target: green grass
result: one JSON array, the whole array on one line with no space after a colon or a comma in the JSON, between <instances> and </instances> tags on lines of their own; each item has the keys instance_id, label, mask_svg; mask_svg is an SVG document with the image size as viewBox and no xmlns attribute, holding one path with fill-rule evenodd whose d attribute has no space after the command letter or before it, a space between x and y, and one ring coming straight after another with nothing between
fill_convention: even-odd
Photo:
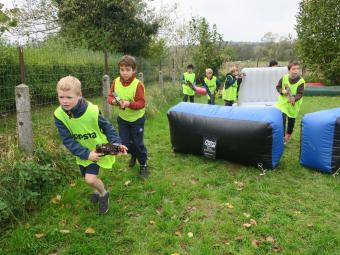
<instances>
[{"instance_id":1,"label":"green grass","mask_svg":"<svg viewBox=\"0 0 340 255\"><path fill-rule=\"evenodd\" d=\"M88 195L91 191L81 178L74 180L74 184L58 188L52 196L61 195L61 202L57 204L50 203L48 198L41 208L20 224L14 224L0 236L0 249L2 254L170 254L257 254L337 254L340 249L340 231L339 178L303 168L299 163L299 129L301 116L305 113L339 106L340 97L305 97L300 116L290 143L286 146L284 154L277 169L261 176L259 169L244 166L221 160L211 160L196 156L172 153L166 112L170 105L166 105L146 123L145 134L145 142L149 152L151 176L146 180L139 179L137 167L131 170L127 168L128 157L119 157L115 166L111 171L102 171L101 176L110 191L111 202L109 214L98 217L97 208L89 202ZM253 218L257 223L248 229L242 226ZM96 231L91 236L84 233L89 226ZM252 245L253 240L260 240L259 248ZM44 234L43 238L37 238L35 234ZM59 230L70 230L64 235ZM229 208L225 203L230 203L234 208ZM206 98L201 98L197 101L205 102ZM188 237L189 232L193 232L193 237ZM124 185L127 181L132 181L128 186ZM250 214L248 219L243 213Z\"/></svg>"}]
</instances>

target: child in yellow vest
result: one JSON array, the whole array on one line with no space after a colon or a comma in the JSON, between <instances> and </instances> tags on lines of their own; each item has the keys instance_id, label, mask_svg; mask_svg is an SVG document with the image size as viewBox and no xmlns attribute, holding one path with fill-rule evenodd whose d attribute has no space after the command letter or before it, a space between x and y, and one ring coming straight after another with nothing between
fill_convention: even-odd
<instances>
[{"instance_id":1,"label":"child in yellow vest","mask_svg":"<svg viewBox=\"0 0 340 255\"><path fill-rule=\"evenodd\" d=\"M186 102L188 101L188 97L191 103L195 102L194 101L195 91L195 81L196 79L195 74L193 71L194 66L191 64L190 63L187 67L187 72L184 72L183 76L181 79L182 85L182 89L184 96L183 101Z\"/></svg>"},{"instance_id":2,"label":"child in yellow vest","mask_svg":"<svg viewBox=\"0 0 340 255\"><path fill-rule=\"evenodd\" d=\"M282 111L283 119L284 133L284 137L285 143L289 142L292 133L295 125L295 120L298 115L303 99L305 80L299 75L300 71L299 63L296 61L291 61L288 65L288 74L284 75L279 81L276 87L279 94L278 101L276 106ZM286 120L288 117L288 124L286 130Z\"/></svg>"},{"instance_id":3,"label":"child in yellow vest","mask_svg":"<svg viewBox=\"0 0 340 255\"><path fill-rule=\"evenodd\" d=\"M122 143L127 146L128 149L131 154L131 158L129 163L129 167L134 167L137 159L140 164L140 176L147 177L149 174L147 163L147 150L144 144L143 135L144 137L145 109L145 91L144 84L136 78L136 61L134 57L126 55L119 60L118 64L120 75L112 83L108 98L108 103L118 107L118 116L117 120L119 128L119 134L122 140Z\"/></svg>"},{"instance_id":4,"label":"child in yellow vest","mask_svg":"<svg viewBox=\"0 0 340 255\"><path fill-rule=\"evenodd\" d=\"M233 66L230 70L230 72L226 75L226 79L222 94L222 97L225 102L225 106L232 106L235 101L236 101L238 97L238 93L240 86L242 82L242 75L239 71L239 69L235 66Z\"/></svg>"},{"instance_id":5,"label":"child in yellow vest","mask_svg":"<svg viewBox=\"0 0 340 255\"><path fill-rule=\"evenodd\" d=\"M61 79L57 85L57 92L60 105L54 112L54 120L63 143L68 150L76 157L76 161L85 180L88 185L93 188L94 192L92 195L92 202L99 203L99 213L104 214L108 211L109 199L109 194L106 190L102 181L97 177L100 167L104 168L111 169L115 161L115 157L110 155L104 155L96 152L96 145L108 143L108 142L118 144L122 154L126 154L127 147L121 145L121 141L111 123L106 120L101 114L97 106L87 101L82 97L80 80L72 76L68 76Z\"/></svg>"},{"instance_id":6,"label":"child in yellow vest","mask_svg":"<svg viewBox=\"0 0 340 255\"><path fill-rule=\"evenodd\" d=\"M215 77L217 76L213 76L213 71L211 68L207 68L206 71L206 77L204 78L203 87L205 87L207 91L208 104L215 105L215 96L220 86L220 81Z\"/></svg>"}]
</instances>

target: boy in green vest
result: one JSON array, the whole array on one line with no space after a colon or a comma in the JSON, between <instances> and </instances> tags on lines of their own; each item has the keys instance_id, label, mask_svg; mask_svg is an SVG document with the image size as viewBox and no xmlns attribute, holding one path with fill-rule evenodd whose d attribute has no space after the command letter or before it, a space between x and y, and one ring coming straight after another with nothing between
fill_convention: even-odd
<instances>
[{"instance_id":1,"label":"boy in green vest","mask_svg":"<svg viewBox=\"0 0 340 255\"><path fill-rule=\"evenodd\" d=\"M144 144L143 135L144 137L145 109L145 91L144 84L136 78L136 61L134 57L126 55L119 60L118 65L120 76L115 79L112 83L108 98L108 103L118 107L118 116L117 120L119 128L119 134L122 140L122 143L127 146L128 149L131 154L131 158L129 163L129 167L134 167L137 159L140 164L140 177L147 177L149 174L147 163L147 150Z\"/></svg>"},{"instance_id":2,"label":"boy in green vest","mask_svg":"<svg viewBox=\"0 0 340 255\"><path fill-rule=\"evenodd\" d=\"M213 71L211 68L207 68L206 71L206 77L204 78L203 87L205 87L207 91L208 104L215 105L215 96L220 86L220 81L215 77L217 76L213 76Z\"/></svg>"},{"instance_id":3,"label":"boy in green vest","mask_svg":"<svg viewBox=\"0 0 340 255\"><path fill-rule=\"evenodd\" d=\"M104 155L96 152L96 145L100 144L113 143L118 144L122 154L127 154L125 145L121 145L121 141L115 130L110 122L103 118L97 106L87 101L82 96L80 80L72 76L68 76L61 79L57 85L57 92L60 105L54 112L54 120L63 143L68 150L76 157L76 161L80 168L81 173L84 177L87 184L94 189L91 200L95 203L99 202L99 213L104 214L108 211L109 201L109 192L107 192L103 183L97 176L99 172L99 167L111 169L115 161L115 157L110 155Z\"/></svg>"},{"instance_id":4,"label":"boy in green vest","mask_svg":"<svg viewBox=\"0 0 340 255\"><path fill-rule=\"evenodd\" d=\"M300 71L299 63L296 61L291 61L288 65L288 74L284 75L279 81L276 87L279 94L278 101L276 106L282 111L283 118L284 134L284 139L285 143L289 143L295 124L295 120L298 115L303 99L305 80L299 75ZM288 124L286 130L286 120L288 117Z\"/></svg>"},{"instance_id":5,"label":"boy in green vest","mask_svg":"<svg viewBox=\"0 0 340 255\"><path fill-rule=\"evenodd\" d=\"M222 94L222 97L225 102L225 106L232 106L234 102L235 101L236 101L238 97L238 93L240 86L242 82L242 75L239 71L239 69L235 66L233 66L230 70L230 72L226 75L226 79Z\"/></svg>"},{"instance_id":6,"label":"boy in green vest","mask_svg":"<svg viewBox=\"0 0 340 255\"><path fill-rule=\"evenodd\" d=\"M182 89L184 96L183 101L186 102L188 101L188 96L191 103L195 102L194 101L195 89L195 74L193 71L194 66L191 64L190 63L187 67L187 72L184 72L184 73L181 79L182 85Z\"/></svg>"}]
</instances>

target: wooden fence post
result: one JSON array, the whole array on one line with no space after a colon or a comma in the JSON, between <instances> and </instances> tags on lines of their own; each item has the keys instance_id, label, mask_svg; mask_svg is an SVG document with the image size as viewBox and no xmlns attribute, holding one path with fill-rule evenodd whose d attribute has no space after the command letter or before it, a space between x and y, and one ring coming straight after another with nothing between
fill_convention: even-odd
<instances>
[{"instance_id":1,"label":"wooden fence post","mask_svg":"<svg viewBox=\"0 0 340 255\"><path fill-rule=\"evenodd\" d=\"M110 87L110 79L108 75L104 75L103 77L102 86L103 104L103 116L109 120L111 121L112 119L112 109L111 105L107 102L108 95Z\"/></svg>"},{"instance_id":2,"label":"wooden fence post","mask_svg":"<svg viewBox=\"0 0 340 255\"><path fill-rule=\"evenodd\" d=\"M176 84L176 71L174 67L172 70L172 83L174 87Z\"/></svg>"},{"instance_id":3,"label":"wooden fence post","mask_svg":"<svg viewBox=\"0 0 340 255\"><path fill-rule=\"evenodd\" d=\"M28 155L32 155L34 150L33 139L33 134L31 114L31 108L30 99L29 88L26 84L21 84L15 87L15 93L16 108L17 118L17 125L18 135L19 147L25 151Z\"/></svg>"},{"instance_id":4,"label":"wooden fence post","mask_svg":"<svg viewBox=\"0 0 340 255\"><path fill-rule=\"evenodd\" d=\"M162 71L159 71L159 83L161 90L164 90L164 86L163 75Z\"/></svg>"}]
</instances>

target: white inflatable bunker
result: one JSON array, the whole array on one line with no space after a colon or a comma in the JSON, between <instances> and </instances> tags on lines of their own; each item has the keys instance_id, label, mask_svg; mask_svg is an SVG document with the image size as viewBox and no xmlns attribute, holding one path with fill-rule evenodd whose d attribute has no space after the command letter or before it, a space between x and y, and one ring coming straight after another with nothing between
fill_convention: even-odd
<instances>
[{"instance_id":1,"label":"white inflatable bunker","mask_svg":"<svg viewBox=\"0 0 340 255\"><path fill-rule=\"evenodd\" d=\"M278 97L278 93L276 90L276 86L278 82L285 73L286 75L288 71L287 67L263 67L259 68L245 68L241 70L247 75L243 79L240 89L239 93L238 102L238 106L274 106L277 101Z\"/></svg>"}]
</instances>

